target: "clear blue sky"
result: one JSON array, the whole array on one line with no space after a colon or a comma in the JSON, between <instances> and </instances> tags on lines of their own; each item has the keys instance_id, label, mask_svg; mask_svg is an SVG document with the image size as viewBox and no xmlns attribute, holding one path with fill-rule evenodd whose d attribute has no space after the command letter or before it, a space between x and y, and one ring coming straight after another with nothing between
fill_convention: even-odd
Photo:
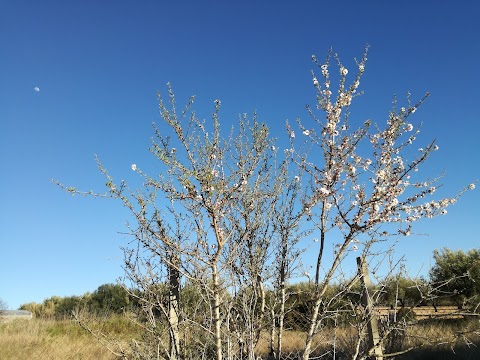
<instances>
[{"instance_id":1,"label":"clear blue sky","mask_svg":"<svg viewBox=\"0 0 480 360\"><path fill-rule=\"evenodd\" d=\"M122 274L120 246L125 246L129 239L122 234L129 214L115 201L71 197L51 183L52 178L85 190L103 190L105 181L99 174L94 159L96 153L116 179L131 179L134 175L130 169L131 163L155 165L148 151L152 133L151 122L158 120L155 90L165 90L165 82L172 82L179 102L197 94L197 113L207 119L213 108L213 100L219 98L223 103L222 118L226 126L235 123L239 113L258 111L261 120L269 123L276 137L284 137L285 119L306 118L305 103L313 104L315 94L310 73L312 53L322 60L332 46L347 67L362 54L365 44L371 45L367 67L361 86L365 93L351 113L383 122L395 93L402 102L408 90L416 100L429 90L432 96L415 115L415 122L423 121L422 140L436 138L440 147L427 168L431 177L446 171L442 195L451 195L480 176L478 137L480 133L479 105L480 5L474 1L344 1L340 2L306 1L40 1L2 0L0 4L0 149L1 163L0 191L0 297L12 308L31 301L40 302L53 295L79 295L94 290L103 283L112 282ZM417 232L430 234L405 238L398 248L413 271L430 266L432 251L445 246L466 250L479 246L478 226L480 197L478 188L450 209L447 216L420 223Z\"/></svg>"}]
</instances>

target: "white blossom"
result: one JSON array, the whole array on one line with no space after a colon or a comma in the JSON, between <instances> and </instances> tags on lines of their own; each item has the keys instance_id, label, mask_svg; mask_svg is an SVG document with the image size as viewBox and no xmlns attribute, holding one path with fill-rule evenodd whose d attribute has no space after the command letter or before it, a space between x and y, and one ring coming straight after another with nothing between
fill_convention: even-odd
<instances>
[{"instance_id":1,"label":"white blossom","mask_svg":"<svg viewBox=\"0 0 480 360\"><path fill-rule=\"evenodd\" d=\"M295 138L295 134L293 130L291 131L290 132L290 138Z\"/></svg>"},{"instance_id":2,"label":"white blossom","mask_svg":"<svg viewBox=\"0 0 480 360\"><path fill-rule=\"evenodd\" d=\"M348 70L346 68L342 67L340 69L340 73L342 76L346 76L348 74Z\"/></svg>"},{"instance_id":3,"label":"white blossom","mask_svg":"<svg viewBox=\"0 0 480 360\"><path fill-rule=\"evenodd\" d=\"M310 135L310 131L308 130L304 130L303 133L305 136L309 136Z\"/></svg>"},{"instance_id":4,"label":"white blossom","mask_svg":"<svg viewBox=\"0 0 480 360\"><path fill-rule=\"evenodd\" d=\"M322 186L319 190L319 192L323 195L329 195L330 193L330 192L327 188L323 187Z\"/></svg>"},{"instance_id":5,"label":"white blossom","mask_svg":"<svg viewBox=\"0 0 480 360\"><path fill-rule=\"evenodd\" d=\"M472 183L470 184L469 184L468 188L471 190L475 189L475 185L476 184Z\"/></svg>"},{"instance_id":6,"label":"white blossom","mask_svg":"<svg viewBox=\"0 0 480 360\"><path fill-rule=\"evenodd\" d=\"M318 86L319 84L319 83L316 77L315 78L314 76L313 81L314 86Z\"/></svg>"},{"instance_id":7,"label":"white blossom","mask_svg":"<svg viewBox=\"0 0 480 360\"><path fill-rule=\"evenodd\" d=\"M132 164L131 167L132 170L135 171L137 170L137 168L136 164Z\"/></svg>"},{"instance_id":8,"label":"white blossom","mask_svg":"<svg viewBox=\"0 0 480 360\"><path fill-rule=\"evenodd\" d=\"M377 178L382 179L384 179L385 178L387 174L385 170L381 169L377 172Z\"/></svg>"}]
</instances>

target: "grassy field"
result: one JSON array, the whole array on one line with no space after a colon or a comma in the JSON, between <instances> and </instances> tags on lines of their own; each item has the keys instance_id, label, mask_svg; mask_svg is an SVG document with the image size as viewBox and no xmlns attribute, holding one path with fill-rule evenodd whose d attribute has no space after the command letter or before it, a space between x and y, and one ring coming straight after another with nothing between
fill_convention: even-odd
<instances>
[{"instance_id":1,"label":"grassy field","mask_svg":"<svg viewBox=\"0 0 480 360\"><path fill-rule=\"evenodd\" d=\"M116 358L111 352L90 334L81 328L74 320L60 320L31 319L33 320L17 320L0 324L0 359L5 360L41 359L64 360L78 360L103 359L107 360ZM106 319L99 319L95 320L98 329L108 334L126 344L130 335L135 335L130 323L122 317L111 317Z\"/></svg>"},{"instance_id":2,"label":"grassy field","mask_svg":"<svg viewBox=\"0 0 480 360\"><path fill-rule=\"evenodd\" d=\"M117 358L96 339L84 330L74 320L55 320L34 319L30 320L18 320L0 324L0 359L4 360L43 359L61 360L76 359L88 360L99 359L112 360ZM470 326L478 326L478 320L469 323L457 321L447 324L424 325L409 333L410 337L406 339L401 339L403 347L420 346L420 348L396 359L402 360L433 359L445 360L456 359L469 360L480 359L480 335L473 339L476 346L468 347L460 343L454 344L448 343L448 339L452 339L455 332L466 330ZM336 359L350 358L351 352L356 336L352 328L337 328L328 330L329 341L320 335L315 339L316 355L328 354L321 359L333 358L334 350ZM114 317L89 319L96 329L122 344L126 345L132 338L138 337L139 333L128 320L119 315ZM300 332L287 331L284 338L284 354L292 354L287 359L295 359L304 342L304 334ZM268 335L264 333L257 348L257 353L264 358L268 350ZM427 339L444 339L446 343L442 346L429 346ZM331 340L335 334L335 347ZM452 345L456 345L454 353L452 350Z\"/></svg>"}]
</instances>

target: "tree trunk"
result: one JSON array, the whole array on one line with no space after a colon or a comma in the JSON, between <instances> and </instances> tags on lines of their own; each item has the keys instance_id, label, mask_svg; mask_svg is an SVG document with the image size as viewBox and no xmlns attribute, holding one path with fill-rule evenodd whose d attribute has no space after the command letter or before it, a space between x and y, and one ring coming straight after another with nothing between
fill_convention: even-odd
<instances>
[{"instance_id":1,"label":"tree trunk","mask_svg":"<svg viewBox=\"0 0 480 360\"><path fill-rule=\"evenodd\" d=\"M283 281L282 281L281 285L280 294L281 299L279 312L278 327L278 333L277 344L276 357L277 359L281 359L282 349L282 342L284 325L285 311L286 294L285 289L285 285Z\"/></svg>"},{"instance_id":2,"label":"tree trunk","mask_svg":"<svg viewBox=\"0 0 480 360\"><path fill-rule=\"evenodd\" d=\"M221 300L220 297L220 289L218 269L216 264L213 264L212 267L213 292L214 292L213 297L214 302L213 305L213 313L214 335L214 339L216 356L216 360L222 360L222 353L221 330L220 307Z\"/></svg>"},{"instance_id":3,"label":"tree trunk","mask_svg":"<svg viewBox=\"0 0 480 360\"><path fill-rule=\"evenodd\" d=\"M180 346L179 342L180 338L179 327L179 301L180 274L178 268L179 261L177 255L172 255L170 264L168 265L169 271L169 321L170 329L169 334L170 340L169 344L170 356L170 360L178 360L179 356Z\"/></svg>"}]
</instances>

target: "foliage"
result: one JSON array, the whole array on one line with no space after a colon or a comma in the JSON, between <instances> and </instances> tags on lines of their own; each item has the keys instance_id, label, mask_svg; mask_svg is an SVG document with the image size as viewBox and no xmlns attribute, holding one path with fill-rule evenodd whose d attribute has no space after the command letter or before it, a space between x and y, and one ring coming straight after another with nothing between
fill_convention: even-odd
<instances>
[{"instance_id":1,"label":"foliage","mask_svg":"<svg viewBox=\"0 0 480 360\"><path fill-rule=\"evenodd\" d=\"M480 296L480 249L472 249L467 252L461 250L453 251L447 248L439 250L435 250L433 255L435 263L430 272L431 281L436 285L438 294L450 296L461 306L465 301L477 299L477 303Z\"/></svg>"},{"instance_id":2,"label":"foliage","mask_svg":"<svg viewBox=\"0 0 480 360\"><path fill-rule=\"evenodd\" d=\"M96 289L92 294L88 293L81 296L69 296L63 297L57 296L53 296L44 300L43 303L36 303L34 302L20 305L20 309L30 311L36 318L55 318L60 319L72 317L72 312L85 311L92 313L104 314L117 313L121 313L129 307L131 303L128 292L122 286L113 284L103 284Z\"/></svg>"},{"instance_id":3,"label":"foliage","mask_svg":"<svg viewBox=\"0 0 480 360\"><path fill-rule=\"evenodd\" d=\"M424 294L428 293L427 284L425 280L421 279L414 279L401 275L397 275L386 279L380 288L379 304L404 307L417 306L424 302Z\"/></svg>"},{"instance_id":4,"label":"foliage","mask_svg":"<svg viewBox=\"0 0 480 360\"><path fill-rule=\"evenodd\" d=\"M92 294L89 301L89 307L92 309L110 312L119 313L127 309L130 303L129 293L124 287L118 284L105 284L98 287Z\"/></svg>"}]
</instances>

